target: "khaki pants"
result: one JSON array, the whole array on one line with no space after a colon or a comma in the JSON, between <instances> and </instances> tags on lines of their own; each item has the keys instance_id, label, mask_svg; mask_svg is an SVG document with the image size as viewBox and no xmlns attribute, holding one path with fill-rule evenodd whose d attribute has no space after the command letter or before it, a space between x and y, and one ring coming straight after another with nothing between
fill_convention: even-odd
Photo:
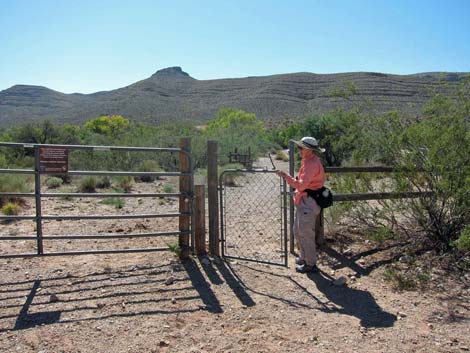
<instances>
[{"instance_id":1,"label":"khaki pants","mask_svg":"<svg viewBox=\"0 0 470 353\"><path fill-rule=\"evenodd\" d=\"M321 209L313 198L307 196L303 196L299 205L296 205L296 209L294 225L294 236L298 244L300 253L300 258L304 260L309 267L315 265L317 260L315 236L315 224L317 216L320 214Z\"/></svg>"}]
</instances>

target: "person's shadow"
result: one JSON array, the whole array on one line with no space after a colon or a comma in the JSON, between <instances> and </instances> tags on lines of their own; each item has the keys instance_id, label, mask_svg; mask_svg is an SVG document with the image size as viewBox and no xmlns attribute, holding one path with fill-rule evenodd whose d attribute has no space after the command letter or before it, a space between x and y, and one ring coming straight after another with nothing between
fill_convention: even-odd
<instances>
[{"instance_id":1,"label":"person's shadow","mask_svg":"<svg viewBox=\"0 0 470 353\"><path fill-rule=\"evenodd\" d=\"M329 301L337 307L334 311L343 314L357 317L361 322L361 326L366 327L392 327L397 319L397 316L385 311L378 305L373 297L369 292L344 286L339 287L332 285L332 278L323 272L321 273L309 274L308 276L316 285L319 291L321 291Z\"/></svg>"}]
</instances>

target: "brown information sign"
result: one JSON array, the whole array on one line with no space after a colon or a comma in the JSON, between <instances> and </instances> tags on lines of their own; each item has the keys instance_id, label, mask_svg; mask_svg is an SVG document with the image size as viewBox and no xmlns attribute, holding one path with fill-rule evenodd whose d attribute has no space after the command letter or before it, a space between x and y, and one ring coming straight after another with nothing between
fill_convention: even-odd
<instances>
[{"instance_id":1,"label":"brown information sign","mask_svg":"<svg viewBox=\"0 0 470 353\"><path fill-rule=\"evenodd\" d=\"M64 147L39 147L39 173L68 173L68 149Z\"/></svg>"}]
</instances>

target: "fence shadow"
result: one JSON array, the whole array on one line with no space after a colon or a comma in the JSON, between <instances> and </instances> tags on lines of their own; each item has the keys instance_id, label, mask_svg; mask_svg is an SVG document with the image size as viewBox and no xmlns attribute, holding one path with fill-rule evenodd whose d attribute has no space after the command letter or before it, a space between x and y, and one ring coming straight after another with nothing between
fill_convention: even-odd
<instances>
[{"instance_id":1,"label":"fence shadow","mask_svg":"<svg viewBox=\"0 0 470 353\"><path fill-rule=\"evenodd\" d=\"M201 310L199 303L204 302L208 311L221 312L220 305L207 284L202 286L199 279L204 277L190 264L186 266L189 277L183 275L175 275L171 284L165 283L171 271L171 265L159 266L137 267L127 270L97 272L79 276L52 276L39 279L0 283L4 289L0 295L0 300L2 304L2 311L0 315L0 333L12 330L22 330L42 325L71 323L91 321L98 321L115 318L135 317L145 315L162 315L193 312ZM23 293L11 296L15 289ZM199 283L196 289L190 283ZM179 307L174 307L174 302L180 303Z\"/></svg>"},{"instance_id":2,"label":"fence shadow","mask_svg":"<svg viewBox=\"0 0 470 353\"><path fill-rule=\"evenodd\" d=\"M254 301L246 291L244 286L237 276L235 274L233 270L223 261L216 261L215 263L217 268L225 280L228 285L232 290L243 305L248 306L248 307L253 306L256 304Z\"/></svg>"},{"instance_id":3,"label":"fence shadow","mask_svg":"<svg viewBox=\"0 0 470 353\"><path fill-rule=\"evenodd\" d=\"M222 313L223 311L219 302L219 301L208 284L196 263L191 258L183 263L183 265L188 275L195 290L198 292L199 296L205 305L206 310L212 313Z\"/></svg>"},{"instance_id":4,"label":"fence shadow","mask_svg":"<svg viewBox=\"0 0 470 353\"><path fill-rule=\"evenodd\" d=\"M330 302L337 307L332 311L342 314L357 317L360 321L362 327L392 327L397 319L397 316L387 312L382 309L370 293L366 291L347 287L339 287L331 285L333 278L322 272L320 273L308 274L308 276L316 285L319 291L323 293Z\"/></svg>"}]
</instances>

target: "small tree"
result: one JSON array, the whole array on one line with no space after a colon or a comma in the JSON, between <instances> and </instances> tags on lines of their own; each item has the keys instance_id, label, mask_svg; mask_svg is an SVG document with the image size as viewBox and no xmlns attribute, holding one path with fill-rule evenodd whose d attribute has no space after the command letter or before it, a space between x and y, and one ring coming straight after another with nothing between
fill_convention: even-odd
<instances>
[{"instance_id":1,"label":"small tree","mask_svg":"<svg viewBox=\"0 0 470 353\"><path fill-rule=\"evenodd\" d=\"M453 98L437 95L424 110L424 117L420 120L404 122L397 114L389 114L378 119L370 125L363 144L356 152L361 152L361 156L371 160L379 161L386 165L394 166L398 172L393 175L392 188L398 191L416 191L427 192L428 196L415 199L400 201L402 211L415 221L421 231L428 235L442 251L449 250L452 243L470 223L470 102L469 87L467 84L459 97Z\"/></svg>"}]
</instances>

